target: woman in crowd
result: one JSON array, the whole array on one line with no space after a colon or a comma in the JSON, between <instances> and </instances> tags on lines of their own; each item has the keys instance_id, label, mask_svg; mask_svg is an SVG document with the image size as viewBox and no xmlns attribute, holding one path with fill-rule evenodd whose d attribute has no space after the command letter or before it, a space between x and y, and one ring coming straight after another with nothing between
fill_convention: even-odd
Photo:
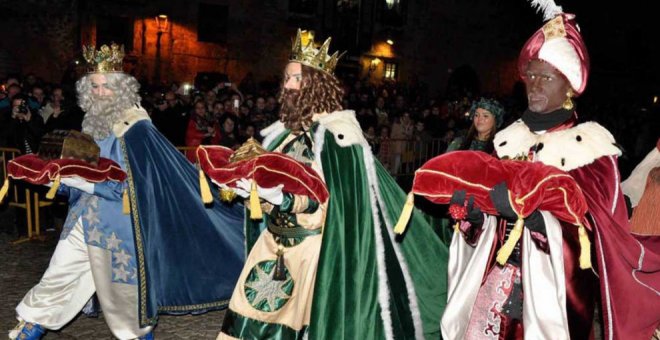
<instances>
[{"instance_id":1,"label":"woman in crowd","mask_svg":"<svg viewBox=\"0 0 660 340\"><path fill-rule=\"evenodd\" d=\"M199 100L194 104L186 132L186 146L191 147L195 147L204 144L218 144L221 138L219 124L212 114L207 112L205 101ZM195 150L190 150L185 153L187 157L192 163L196 162Z\"/></svg>"},{"instance_id":2,"label":"woman in crowd","mask_svg":"<svg viewBox=\"0 0 660 340\"><path fill-rule=\"evenodd\" d=\"M478 101L473 102L469 112L473 123L469 129L465 137L456 137L447 148L447 152L458 150L472 150L483 151L487 153L493 153L494 148L493 144L493 140L498 128L502 125L504 113L504 109L500 103L494 99L481 97Z\"/></svg>"}]
</instances>

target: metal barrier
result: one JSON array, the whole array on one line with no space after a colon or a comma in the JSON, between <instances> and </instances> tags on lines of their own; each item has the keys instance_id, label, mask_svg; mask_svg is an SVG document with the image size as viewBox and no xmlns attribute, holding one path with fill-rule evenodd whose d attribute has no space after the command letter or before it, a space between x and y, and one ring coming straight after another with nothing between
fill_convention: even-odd
<instances>
[{"instance_id":1,"label":"metal barrier","mask_svg":"<svg viewBox=\"0 0 660 340\"><path fill-rule=\"evenodd\" d=\"M423 165L428 160L445 152L447 145L443 140L439 138L422 140L414 139L390 139L381 141L376 156L380 160L391 175L397 178L413 176L415 171ZM381 152L384 147L387 151Z\"/></svg>"},{"instance_id":2,"label":"metal barrier","mask_svg":"<svg viewBox=\"0 0 660 340\"><path fill-rule=\"evenodd\" d=\"M38 225L33 224L33 210L32 193L29 187L20 188L16 185L12 185L11 189L7 193L8 197L6 199L9 206L25 210L26 218L27 237L11 242L15 244L35 239L40 239L39 230ZM2 165L2 174L3 182L7 179L8 175L7 170L7 165L9 161L21 155L21 150L13 148L0 147L0 161ZM38 222L38 212L35 218Z\"/></svg>"}]
</instances>

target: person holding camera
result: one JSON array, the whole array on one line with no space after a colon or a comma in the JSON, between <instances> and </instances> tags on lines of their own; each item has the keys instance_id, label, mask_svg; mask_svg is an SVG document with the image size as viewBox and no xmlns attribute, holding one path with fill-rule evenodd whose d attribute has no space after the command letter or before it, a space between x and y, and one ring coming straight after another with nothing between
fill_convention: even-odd
<instances>
[{"instance_id":1,"label":"person holding camera","mask_svg":"<svg viewBox=\"0 0 660 340\"><path fill-rule=\"evenodd\" d=\"M27 103L27 97L22 94L18 94L12 98L11 105L11 118L9 121L9 126L6 146L17 148L24 154L37 153L41 138L44 133L44 122L42 117L38 114L33 114Z\"/></svg>"}]
</instances>

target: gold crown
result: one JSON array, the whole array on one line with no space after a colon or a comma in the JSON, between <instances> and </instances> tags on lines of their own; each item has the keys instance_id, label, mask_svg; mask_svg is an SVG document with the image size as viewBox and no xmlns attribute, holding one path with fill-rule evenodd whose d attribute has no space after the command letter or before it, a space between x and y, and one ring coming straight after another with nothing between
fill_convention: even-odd
<instances>
[{"instance_id":1,"label":"gold crown","mask_svg":"<svg viewBox=\"0 0 660 340\"><path fill-rule=\"evenodd\" d=\"M113 43L109 46L103 44L98 51L93 45L83 46L83 56L87 63L87 73L94 73L123 72L122 64L125 53L124 52L124 46Z\"/></svg>"},{"instance_id":2,"label":"gold crown","mask_svg":"<svg viewBox=\"0 0 660 340\"><path fill-rule=\"evenodd\" d=\"M294 41L290 57L290 61L300 63L325 72L332 75L339 59L346 52L339 54L337 50L333 55L328 55L331 37L328 37L318 50L315 46L313 33L309 31L302 31L298 28L296 37Z\"/></svg>"}]
</instances>

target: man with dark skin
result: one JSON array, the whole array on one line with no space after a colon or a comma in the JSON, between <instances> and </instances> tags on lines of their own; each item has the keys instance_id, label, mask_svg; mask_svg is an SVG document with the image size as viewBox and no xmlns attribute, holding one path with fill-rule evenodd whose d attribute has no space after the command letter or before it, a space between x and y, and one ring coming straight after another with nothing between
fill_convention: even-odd
<instances>
[{"instance_id":1,"label":"man with dark skin","mask_svg":"<svg viewBox=\"0 0 660 340\"><path fill-rule=\"evenodd\" d=\"M638 238L630 233L626 208L621 192L617 159L621 154L610 132L595 122L577 123L577 113L572 98L583 93L586 87L589 69L589 57L573 15L559 12L529 39L520 52L518 69L526 87L528 107L520 119L496 134L494 141L495 150L499 158L538 162L561 169L573 178L583 192L588 209L586 225L577 227L561 221L547 211L535 211L525 218L520 238L510 238L517 217L509 201L510 194L506 183L497 184L489 194L499 218L480 213L468 214L466 221L470 223L450 252L458 254L472 248L471 260L486 254L481 266L461 267L461 258L450 258L449 287L461 287L449 291L448 312L442 318L443 337L448 339L465 338L483 338L490 335L505 339L541 338L554 339L589 339L592 335L593 318L599 283L603 317L604 338L629 339L649 339L658 325L660 254L656 241ZM509 238L515 245L507 259L489 260L489 255L500 249ZM632 303L639 313L628 313L623 310ZM641 270L642 262L646 277L635 277L635 272Z\"/></svg>"},{"instance_id":2,"label":"man with dark skin","mask_svg":"<svg viewBox=\"0 0 660 340\"><path fill-rule=\"evenodd\" d=\"M527 69L524 75L524 80L526 85L528 101L528 107L531 111L544 114L560 109L562 105L566 100L566 94L572 92L570 85L566 78L554 67L550 64L538 59L535 59L529 62Z\"/></svg>"}]
</instances>

